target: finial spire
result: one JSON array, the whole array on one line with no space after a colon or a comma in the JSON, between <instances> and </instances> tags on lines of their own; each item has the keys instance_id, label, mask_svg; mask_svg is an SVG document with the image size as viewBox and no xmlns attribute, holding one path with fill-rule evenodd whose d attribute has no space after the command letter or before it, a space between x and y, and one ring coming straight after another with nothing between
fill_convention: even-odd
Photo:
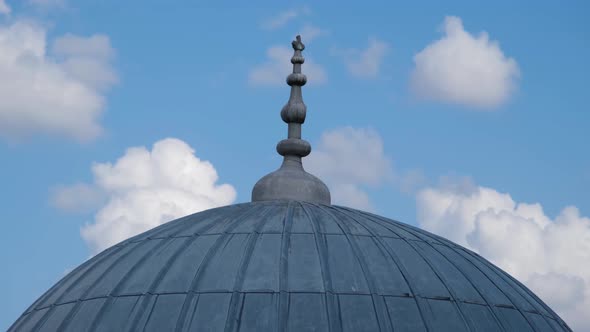
<instances>
[{"instance_id":1,"label":"finial spire","mask_svg":"<svg viewBox=\"0 0 590 332\"><path fill-rule=\"evenodd\" d=\"M302 53L306 46L301 42L301 38L298 34L292 44L294 54L291 59L293 70L288 76L286 82L292 88L288 102L281 110L281 119L288 124L288 138L279 142L276 148L278 153L284 157L283 163L278 170L267 175L258 181L252 190L252 201L258 201L284 199L306 201L326 204L330 204L330 193L326 185L321 180L303 170L302 158L310 154L311 150L310 144L301 138L301 126L305 120L307 108L303 101L301 87L306 84L307 78L301 71L301 67L305 60Z\"/></svg>"},{"instance_id":2,"label":"finial spire","mask_svg":"<svg viewBox=\"0 0 590 332\"><path fill-rule=\"evenodd\" d=\"M304 58L301 53L305 47L301 41L301 37L297 35L296 40L292 42L294 54L290 61L293 65L293 72L288 75L286 82L291 88L291 93L288 101L281 111L281 117L284 122L288 124L288 138L278 143L277 147L277 151L280 155L285 156L292 155L302 157L309 155L311 148L310 144L306 141L301 139L301 125L304 123L306 115L306 106L303 101L301 87L306 84L307 80L306 76L301 73L301 66L304 62Z\"/></svg>"}]
</instances>

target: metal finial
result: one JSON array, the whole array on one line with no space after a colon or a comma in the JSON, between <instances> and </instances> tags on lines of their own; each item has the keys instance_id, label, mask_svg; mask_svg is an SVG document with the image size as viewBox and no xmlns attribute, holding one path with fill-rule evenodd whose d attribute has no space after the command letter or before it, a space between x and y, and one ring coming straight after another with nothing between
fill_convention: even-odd
<instances>
[{"instance_id":1,"label":"metal finial","mask_svg":"<svg viewBox=\"0 0 590 332\"><path fill-rule=\"evenodd\" d=\"M283 199L288 199L330 204L330 194L326 185L321 180L303 170L302 158L310 154L312 146L306 141L301 139L301 126L305 120L307 108L303 101L301 87L307 83L307 77L301 71L301 66L305 60L302 53L306 46L301 42L301 38L298 34L292 44L294 54L291 59L293 70L286 80L291 89L290 97L286 105L281 110L281 119L288 124L288 138L279 142L276 148L278 153L284 157L283 163L278 170L267 175L258 181L252 190L252 201L257 201Z\"/></svg>"},{"instance_id":2,"label":"metal finial","mask_svg":"<svg viewBox=\"0 0 590 332\"><path fill-rule=\"evenodd\" d=\"M301 71L301 66L305 60L301 53L305 47L301 40L299 34L292 43L294 54L291 60L293 67L292 73L288 75L286 82L291 88L291 92L290 97L286 105L281 110L281 119L288 124L288 139L281 141L277 146L277 152L283 156L292 155L303 157L308 156L311 151L311 147L307 141L301 140L301 125L305 120L307 108L303 101L301 87L307 83L307 77Z\"/></svg>"},{"instance_id":3,"label":"metal finial","mask_svg":"<svg viewBox=\"0 0 590 332\"><path fill-rule=\"evenodd\" d=\"M302 51L305 49L305 45L301 42L301 36L299 35L297 35L295 41L292 41L292 45L294 50L297 50Z\"/></svg>"}]
</instances>

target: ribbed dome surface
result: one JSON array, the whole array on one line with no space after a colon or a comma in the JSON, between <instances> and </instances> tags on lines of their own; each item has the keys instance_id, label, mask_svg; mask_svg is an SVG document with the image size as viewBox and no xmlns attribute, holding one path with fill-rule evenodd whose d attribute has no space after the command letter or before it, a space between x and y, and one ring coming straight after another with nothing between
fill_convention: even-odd
<instances>
[{"instance_id":1,"label":"ribbed dome surface","mask_svg":"<svg viewBox=\"0 0 590 332\"><path fill-rule=\"evenodd\" d=\"M476 254L440 237L402 223L353 209L291 201L269 201L234 205L201 212L168 223L113 246L89 260L71 272L32 305L15 323L9 331L202 331L524 331L571 331L563 321L530 291L507 274Z\"/></svg>"}]
</instances>

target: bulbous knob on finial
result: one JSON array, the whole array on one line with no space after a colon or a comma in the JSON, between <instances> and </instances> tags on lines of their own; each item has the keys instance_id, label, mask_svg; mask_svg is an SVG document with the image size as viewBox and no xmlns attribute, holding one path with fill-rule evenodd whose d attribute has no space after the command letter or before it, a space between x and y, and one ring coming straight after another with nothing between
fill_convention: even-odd
<instances>
[{"instance_id":1,"label":"bulbous knob on finial","mask_svg":"<svg viewBox=\"0 0 590 332\"><path fill-rule=\"evenodd\" d=\"M305 60L301 52L301 51L305 49L305 45L301 41L300 35L297 35L296 40L292 41L292 45L294 52L291 62L293 65L293 70L291 74L289 74L286 80L287 84L292 87L291 94L288 103L281 109L281 117L285 123L297 123L301 124L304 123L306 115L306 106L303 101L301 91L301 87L307 83L307 77L301 73L301 66Z\"/></svg>"}]
</instances>

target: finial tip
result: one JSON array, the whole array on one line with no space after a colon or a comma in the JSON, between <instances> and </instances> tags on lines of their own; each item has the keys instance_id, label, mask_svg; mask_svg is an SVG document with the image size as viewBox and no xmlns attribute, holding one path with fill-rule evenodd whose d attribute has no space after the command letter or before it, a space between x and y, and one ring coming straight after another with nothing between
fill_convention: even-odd
<instances>
[{"instance_id":1,"label":"finial tip","mask_svg":"<svg viewBox=\"0 0 590 332\"><path fill-rule=\"evenodd\" d=\"M301 42L301 36L299 35L297 35L295 40L292 43L293 49L296 50L302 51L305 49L305 45Z\"/></svg>"}]
</instances>

